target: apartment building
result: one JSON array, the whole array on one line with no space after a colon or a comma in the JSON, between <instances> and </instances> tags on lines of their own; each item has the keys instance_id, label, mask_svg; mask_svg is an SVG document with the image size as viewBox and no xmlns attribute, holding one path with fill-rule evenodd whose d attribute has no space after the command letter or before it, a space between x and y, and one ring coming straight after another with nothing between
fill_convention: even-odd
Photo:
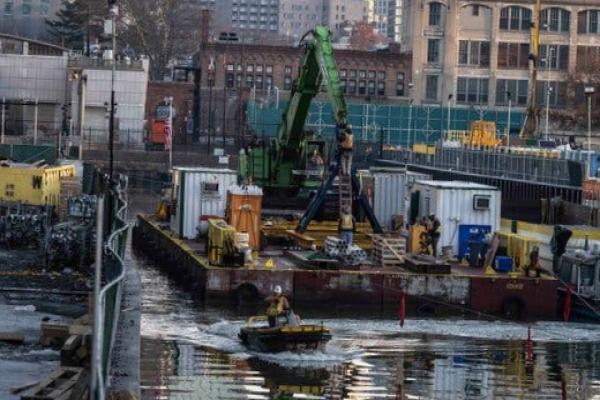
<instances>
[{"instance_id":1,"label":"apartment building","mask_svg":"<svg viewBox=\"0 0 600 400\"><path fill-rule=\"evenodd\" d=\"M403 14L403 51L412 52L412 89L410 95L416 103L446 104L479 108L505 107L510 97L514 106L525 107L528 101L530 73L529 59L530 49L530 28L534 15L533 1L517 0L509 2L480 0L476 1L460 0L405 0ZM549 102L550 107L563 107L567 102L567 79L587 60L600 54L600 0L545 0L540 17L541 34L540 59L540 71L538 75L537 91L539 103Z\"/></svg>"}]
</instances>

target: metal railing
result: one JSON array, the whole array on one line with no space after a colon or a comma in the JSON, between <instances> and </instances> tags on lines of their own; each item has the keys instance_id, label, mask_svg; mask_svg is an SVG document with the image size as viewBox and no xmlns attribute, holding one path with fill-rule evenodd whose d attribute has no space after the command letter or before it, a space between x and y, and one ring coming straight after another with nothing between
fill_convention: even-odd
<instances>
[{"instance_id":1,"label":"metal railing","mask_svg":"<svg viewBox=\"0 0 600 400\"><path fill-rule=\"evenodd\" d=\"M106 396L106 388L110 384L109 369L121 303L122 282L125 276L125 266L124 257L129 228L127 220L127 203L125 193L126 189L123 179L109 189L105 195L101 196L98 203L97 234L99 238L96 259L96 276L94 326L94 335L91 386L92 399L104 400Z\"/></svg>"}]
</instances>

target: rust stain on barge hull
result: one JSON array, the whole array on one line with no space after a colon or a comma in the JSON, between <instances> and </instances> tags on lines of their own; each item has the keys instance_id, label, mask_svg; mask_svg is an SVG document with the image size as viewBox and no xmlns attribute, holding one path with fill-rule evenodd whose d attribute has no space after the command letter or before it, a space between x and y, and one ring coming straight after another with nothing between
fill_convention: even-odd
<instances>
[{"instance_id":1,"label":"rust stain on barge hull","mask_svg":"<svg viewBox=\"0 0 600 400\"><path fill-rule=\"evenodd\" d=\"M285 293L291 297L295 303L320 303L355 304L375 306L381 308L398 303L400 290L404 290L409 295L409 302L417 303L429 301L467 307L482 314L506 315L507 303L518 304L522 307L520 318L552 319L556 318L558 281L551 279L517 278L513 279L505 275L487 276L481 272L457 268L457 272L449 275L423 274L393 271L347 271L305 270L284 266L276 270L214 267L187 242L178 239L176 235L143 216L138 216L138 223L134 231L134 246L164 264L170 273L191 285L205 301L217 301L236 298L242 291L245 296L263 297L271 293L275 285L280 285Z\"/></svg>"}]
</instances>

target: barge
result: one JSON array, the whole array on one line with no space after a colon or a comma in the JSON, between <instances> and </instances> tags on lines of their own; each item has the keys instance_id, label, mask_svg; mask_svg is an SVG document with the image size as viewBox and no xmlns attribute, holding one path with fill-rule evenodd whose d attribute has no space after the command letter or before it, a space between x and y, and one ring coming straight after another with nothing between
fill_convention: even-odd
<instances>
[{"instance_id":1,"label":"barge","mask_svg":"<svg viewBox=\"0 0 600 400\"><path fill-rule=\"evenodd\" d=\"M549 276L530 277L514 274L487 274L484 270L460 265L452 266L452 273L415 273L396 267L378 268L366 265L353 269L312 269L298 261L298 250L294 258L287 250L262 251L252 265L238 268L223 267L211 265L206 254L205 244L194 240L184 239L170 229L169 224L160 222L153 216L139 215L133 231L133 245L135 250L157 262L171 275L188 284L199 298L206 303L235 302L240 305L257 303L270 294L276 285L280 285L285 295L290 298L294 307L326 304L332 307L370 308L370 316L374 312L381 314L397 310L401 298L405 296L408 313L448 311L469 316L494 316L528 320L551 320L557 318L559 281Z\"/></svg>"}]
</instances>

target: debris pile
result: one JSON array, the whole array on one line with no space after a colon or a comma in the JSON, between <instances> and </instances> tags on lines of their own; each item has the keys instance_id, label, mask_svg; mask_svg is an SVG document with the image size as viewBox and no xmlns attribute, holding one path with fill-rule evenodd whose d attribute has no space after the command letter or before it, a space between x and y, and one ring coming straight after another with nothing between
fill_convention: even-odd
<instances>
[{"instance_id":1,"label":"debris pile","mask_svg":"<svg viewBox=\"0 0 600 400\"><path fill-rule=\"evenodd\" d=\"M80 268L81 266L91 264L93 256L94 231L92 225L71 222L55 225L49 231L45 243L46 267L51 268L62 268L67 267Z\"/></svg>"},{"instance_id":2,"label":"debris pile","mask_svg":"<svg viewBox=\"0 0 600 400\"><path fill-rule=\"evenodd\" d=\"M0 244L10 248L33 247L39 248L43 242L45 234L49 224L50 219L50 215L47 210L40 210L34 211L14 211L0 217Z\"/></svg>"}]
</instances>

